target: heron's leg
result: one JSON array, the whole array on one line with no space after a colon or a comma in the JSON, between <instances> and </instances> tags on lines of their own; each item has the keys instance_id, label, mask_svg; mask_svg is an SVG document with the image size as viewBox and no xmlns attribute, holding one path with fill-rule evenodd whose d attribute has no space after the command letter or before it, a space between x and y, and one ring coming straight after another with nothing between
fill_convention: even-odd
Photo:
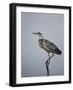
<instances>
[{"instance_id":1,"label":"heron's leg","mask_svg":"<svg viewBox=\"0 0 73 90\"><path fill-rule=\"evenodd\" d=\"M49 53L48 54L49 58L47 59L46 63L49 64L51 59L54 55L53 52L51 57Z\"/></svg>"},{"instance_id":2,"label":"heron's leg","mask_svg":"<svg viewBox=\"0 0 73 90\"><path fill-rule=\"evenodd\" d=\"M49 67L50 59L50 55L48 53L49 58L46 60L45 64L46 64L47 76L49 76ZM49 62L48 63L48 61L49 61Z\"/></svg>"},{"instance_id":3,"label":"heron's leg","mask_svg":"<svg viewBox=\"0 0 73 90\"><path fill-rule=\"evenodd\" d=\"M45 63L46 65L47 72L47 76L49 76L49 66L51 58L54 56L53 52L51 57L49 53L48 55L49 57Z\"/></svg>"},{"instance_id":4,"label":"heron's leg","mask_svg":"<svg viewBox=\"0 0 73 90\"><path fill-rule=\"evenodd\" d=\"M48 61L49 64L51 59L54 55L53 52L51 57L48 53L49 58Z\"/></svg>"},{"instance_id":5,"label":"heron's leg","mask_svg":"<svg viewBox=\"0 0 73 90\"><path fill-rule=\"evenodd\" d=\"M48 64L50 61L50 54L48 53L49 58L47 59L45 63Z\"/></svg>"}]
</instances>

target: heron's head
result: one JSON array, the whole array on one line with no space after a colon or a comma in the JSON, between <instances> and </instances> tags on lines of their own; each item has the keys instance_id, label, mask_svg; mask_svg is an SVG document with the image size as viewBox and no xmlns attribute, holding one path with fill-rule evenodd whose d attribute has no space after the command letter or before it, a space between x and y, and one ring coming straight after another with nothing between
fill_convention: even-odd
<instances>
[{"instance_id":1,"label":"heron's head","mask_svg":"<svg viewBox=\"0 0 73 90\"><path fill-rule=\"evenodd\" d=\"M34 33L32 34L34 34L38 36L39 36L40 39L43 39L43 37L42 33L38 32Z\"/></svg>"}]
</instances>

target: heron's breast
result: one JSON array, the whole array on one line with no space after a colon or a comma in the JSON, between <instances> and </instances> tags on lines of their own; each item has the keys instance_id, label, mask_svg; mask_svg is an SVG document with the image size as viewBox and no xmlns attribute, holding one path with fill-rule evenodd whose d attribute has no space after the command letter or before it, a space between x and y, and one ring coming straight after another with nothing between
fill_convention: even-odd
<instances>
[{"instance_id":1,"label":"heron's breast","mask_svg":"<svg viewBox=\"0 0 73 90\"><path fill-rule=\"evenodd\" d=\"M47 48L44 46L44 41L40 39L39 42L39 46L44 49L44 50L48 52ZM49 51L50 51L50 50L49 49Z\"/></svg>"},{"instance_id":2,"label":"heron's breast","mask_svg":"<svg viewBox=\"0 0 73 90\"><path fill-rule=\"evenodd\" d=\"M44 47L43 44L43 40L39 40L39 45L42 49Z\"/></svg>"}]
</instances>

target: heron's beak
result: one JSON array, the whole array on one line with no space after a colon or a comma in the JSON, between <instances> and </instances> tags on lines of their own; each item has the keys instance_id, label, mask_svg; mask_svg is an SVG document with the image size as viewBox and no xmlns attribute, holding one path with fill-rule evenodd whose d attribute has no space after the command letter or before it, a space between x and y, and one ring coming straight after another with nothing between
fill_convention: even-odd
<instances>
[{"instance_id":1,"label":"heron's beak","mask_svg":"<svg viewBox=\"0 0 73 90\"><path fill-rule=\"evenodd\" d=\"M38 33L31 33L36 35Z\"/></svg>"}]
</instances>

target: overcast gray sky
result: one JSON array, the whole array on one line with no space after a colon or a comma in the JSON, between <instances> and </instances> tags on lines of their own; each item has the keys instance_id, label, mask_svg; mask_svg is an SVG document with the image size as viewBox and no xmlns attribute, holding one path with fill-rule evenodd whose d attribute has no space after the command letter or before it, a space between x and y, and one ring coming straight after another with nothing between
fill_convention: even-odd
<instances>
[{"instance_id":1,"label":"overcast gray sky","mask_svg":"<svg viewBox=\"0 0 73 90\"><path fill-rule=\"evenodd\" d=\"M40 32L42 33L44 38L48 40L57 45L60 50L61 48L62 54L60 55L55 55L51 60L49 68L50 68L50 76L59 75L63 75L64 73L64 15L62 14L53 14L45 13L47 14L41 13L34 13L26 12L22 12L21 15L21 72L22 70L21 75L22 77L26 77L41 76L46 76L47 74L46 70L45 61L47 60L48 56L48 55L44 50L40 48L38 44L38 40L39 38L31 33L34 32Z\"/></svg>"}]
</instances>

